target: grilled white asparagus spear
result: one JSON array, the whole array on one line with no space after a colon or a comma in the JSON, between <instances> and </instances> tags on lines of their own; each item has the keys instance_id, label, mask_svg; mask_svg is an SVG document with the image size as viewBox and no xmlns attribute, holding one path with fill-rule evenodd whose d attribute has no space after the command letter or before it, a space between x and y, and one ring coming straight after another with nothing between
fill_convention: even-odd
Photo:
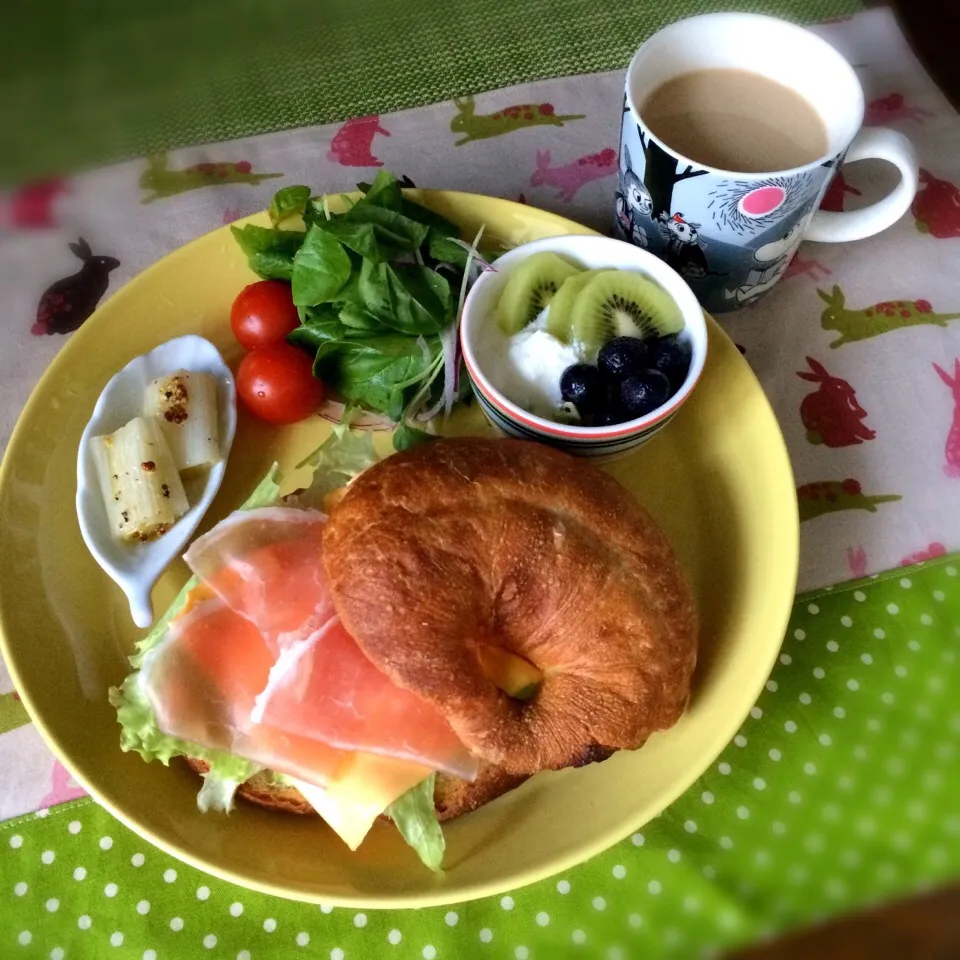
<instances>
[{"instance_id":1,"label":"grilled white asparagus spear","mask_svg":"<svg viewBox=\"0 0 960 960\"><path fill-rule=\"evenodd\" d=\"M146 541L156 539L167 531L189 508L184 488L158 421L153 418L135 418L112 434L93 438L92 446L111 531L116 538L126 541Z\"/></svg>"},{"instance_id":2,"label":"grilled white asparagus spear","mask_svg":"<svg viewBox=\"0 0 960 960\"><path fill-rule=\"evenodd\" d=\"M210 468L221 459L218 437L217 395L215 378L210 374L180 370L172 374L160 377L149 384L145 394L144 415L157 417L170 449L177 469L184 479L195 476Z\"/></svg>"}]
</instances>

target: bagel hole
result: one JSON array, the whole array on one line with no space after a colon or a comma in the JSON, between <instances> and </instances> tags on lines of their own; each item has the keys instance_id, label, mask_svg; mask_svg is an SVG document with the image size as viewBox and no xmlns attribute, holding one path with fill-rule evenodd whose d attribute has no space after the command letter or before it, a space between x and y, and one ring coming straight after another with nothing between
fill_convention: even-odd
<instances>
[{"instance_id":1,"label":"bagel hole","mask_svg":"<svg viewBox=\"0 0 960 960\"><path fill-rule=\"evenodd\" d=\"M480 644L477 649L478 656L483 674L502 691L512 698L523 701L532 699L538 691L543 679L543 673L533 664L503 647L487 644Z\"/></svg>"}]
</instances>

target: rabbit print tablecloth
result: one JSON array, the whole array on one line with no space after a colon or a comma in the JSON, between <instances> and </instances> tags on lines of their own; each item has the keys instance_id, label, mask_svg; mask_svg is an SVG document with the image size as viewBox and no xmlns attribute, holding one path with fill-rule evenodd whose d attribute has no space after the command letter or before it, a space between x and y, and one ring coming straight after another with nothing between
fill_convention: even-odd
<instances>
[{"instance_id":1,"label":"rabbit print tablecloth","mask_svg":"<svg viewBox=\"0 0 960 960\"><path fill-rule=\"evenodd\" d=\"M921 158L922 182L910 215L880 236L849 244L803 244L778 286L757 305L719 319L747 356L776 409L795 467L803 518L800 590L812 589L960 547L960 491L960 294L953 280L960 241L960 121L911 54L889 13L880 10L815 28L844 53L857 69L868 98L866 123L893 126L913 138ZM349 189L382 165L422 186L491 194L542 206L611 233L617 211L615 196L628 193L617 152L622 76L617 72L526 85L388 116L359 117L338 125L290 131L151 157L74 177L29 184L0 200L0 276L4 293L4 339L0 354L0 449L37 377L67 335L86 319L100 300L168 251L209 229L264 207L277 187L298 182L332 192ZM853 209L890 189L891 168L882 163L851 164L834 180L822 204L829 210Z\"/></svg>"},{"instance_id":2,"label":"rabbit print tablecloth","mask_svg":"<svg viewBox=\"0 0 960 960\"><path fill-rule=\"evenodd\" d=\"M960 120L916 62L889 13L879 10L815 28L854 63L868 95L867 123L893 125L913 138L921 158L921 187L909 216L877 238L843 245L804 244L776 289L756 306L719 318L760 379L778 415L795 469L802 524L801 592L939 557L960 548L960 180ZM547 208L611 233L621 167L617 148L623 73L616 72L534 83L419 109L183 150L70 177L29 184L0 198L0 326L0 450L32 386L64 341L105 298L160 257L200 234L265 207L277 186L302 183L327 192L345 191L383 166L421 186L492 194ZM600 863L604 879L581 905L588 918L562 931L562 944L618 946L619 935L591 932L627 874L643 875L644 908L661 912L660 922L618 903L624 932L649 926L672 940L674 956L693 956L681 931L706 903L728 942L760 930L740 908L764 884L750 873L724 889L709 886L717 870L701 848L707 821L724 856L739 836L720 814L744 830L753 805L728 802L735 793L763 799L773 824L793 822L775 811L819 790L825 796L847 787L811 779L822 764L815 754L832 746L858 765L873 755L846 735L842 719L857 710L856 691L876 686L877 709L931 710L924 698L957 693L950 646L923 646L930 659L909 695L893 688L915 668L903 658L924 644L913 628L951 637L945 599L958 567L945 559L927 568L798 605L785 653L763 700L719 766L650 833L668 871L679 861L692 864L672 914L658 894L669 885L638 860L644 835ZM84 795L41 743L0 664L0 821ZM564 878L533 896L516 896L533 911L529 930L513 923L514 897L471 911L471 942L495 956L533 957L535 942L549 943L553 922L575 881ZM28 820L0 835L0 914L35 885L30 875L59 854L43 820ZM379 948L403 943L396 956L455 956L457 913L438 919L429 939L413 940L397 920L369 921ZM890 171L882 164L854 164L834 181L823 202L829 210L851 209L890 189ZM820 878L842 893L782 909L783 923L856 902L853 883L839 875ZM198 883L183 898L205 901L212 889L236 924L245 907L223 886L164 860L164 878L182 873ZM26 956L92 956L48 938L42 940L26 925L12 933ZM343 923L322 956L374 956L353 939L369 920L361 914ZM113 845L106 815L90 807L62 819L65 840L97 830ZM799 726L778 687L799 698L809 737L796 770L784 762ZM131 952L108 892L110 924L117 956L158 956L142 936ZM848 670L831 697L811 698L828 662L845 656ZM88 867L81 864L35 916L54 915ZM914 880L950 873L952 861L936 846L936 862L910 873ZM946 762L960 729L946 710L939 749ZM256 943L287 907L271 912L259 899ZM124 840L125 868L144 863L141 847ZM91 929L93 910L71 913L70 931ZM11 851L33 849L30 869L11 866ZM205 942L191 940L176 956L211 955ZM882 659L890 667L890 689L868 670ZM126 911L147 925L151 896ZM183 929L183 910L165 918L156 930ZM922 800L933 812L943 776ZM904 888L893 872L881 893ZM517 927L504 954L500 930ZM897 721L862 715L879 729ZM789 672L802 661L813 679ZM707 810L726 788L728 800Z\"/></svg>"}]
</instances>

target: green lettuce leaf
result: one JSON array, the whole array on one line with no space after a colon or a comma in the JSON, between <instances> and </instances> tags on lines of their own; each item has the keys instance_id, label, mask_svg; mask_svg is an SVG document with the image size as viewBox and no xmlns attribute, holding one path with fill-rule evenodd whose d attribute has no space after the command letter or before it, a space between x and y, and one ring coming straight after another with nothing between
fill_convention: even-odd
<instances>
[{"instance_id":1,"label":"green lettuce leaf","mask_svg":"<svg viewBox=\"0 0 960 960\"><path fill-rule=\"evenodd\" d=\"M343 214L343 221L359 224L368 224L374 226L377 236L393 247L412 252L424 243L430 230L429 226L408 217L396 211L370 202L365 199Z\"/></svg>"},{"instance_id":2,"label":"green lettuce leaf","mask_svg":"<svg viewBox=\"0 0 960 960\"><path fill-rule=\"evenodd\" d=\"M339 322L346 328L345 336L353 336L362 339L361 335L374 336L384 333L383 326L380 320L361 305L348 302L344 304L338 315Z\"/></svg>"},{"instance_id":3,"label":"green lettuce leaf","mask_svg":"<svg viewBox=\"0 0 960 960\"><path fill-rule=\"evenodd\" d=\"M231 227L231 231L237 242L247 257L250 268L264 279L291 280L294 268L294 258L304 241L304 233L300 231L292 231L266 228L247 223L243 228Z\"/></svg>"},{"instance_id":4,"label":"green lettuce leaf","mask_svg":"<svg viewBox=\"0 0 960 960\"><path fill-rule=\"evenodd\" d=\"M310 228L293 260L292 285L293 302L298 306L311 306L325 302L333 301L349 279L353 268L352 261L340 241L315 224Z\"/></svg>"},{"instance_id":5,"label":"green lettuce leaf","mask_svg":"<svg viewBox=\"0 0 960 960\"><path fill-rule=\"evenodd\" d=\"M197 798L198 809L204 814L211 811L230 812L234 805L233 800L237 789L244 781L257 772L258 768L251 764L252 771L248 773L245 769L238 769L235 776L231 776L226 767L225 759L215 769L213 765L207 772L202 773L203 784ZM240 758L230 758L236 760Z\"/></svg>"},{"instance_id":6,"label":"green lettuce leaf","mask_svg":"<svg viewBox=\"0 0 960 960\"><path fill-rule=\"evenodd\" d=\"M436 774L432 773L424 781L408 791L386 808L385 814L392 819L404 839L416 852L423 863L431 870L440 872L445 848L445 839L436 814L434 796Z\"/></svg>"},{"instance_id":7,"label":"green lettuce leaf","mask_svg":"<svg viewBox=\"0 0 960 960\"><path fill-rule=\"evenodd\" d=\"M441 231L432 228L429 235L429 256L436 261L448 263L453 265L461 270L465 270L469 251Z\"/></svg>"},{"instance_id":8,"label":"green lettuce leaf","mask_svg":"<svg viewBox=\"0 0 960 960\"><path fill-rule=\"evenodd\" d=\"M138 753L145 761L158 760L167 766L173 757L184 755L202 760L209 765L198 800L201 810L214 809L229 811L232 807L232 798L237 786L256 773L259 767L249 761L221 751L212 750L164 733L159 729L155 716L139 680L139 672L135 671L126 677L119 687L109 688L109 702L115 707L121 730L121 749ZM183 607L188 593L199 582L193 576L183 587L165 613L143 639L137 643L135 653L129 658L132 666L139 668L146 656L161 643L169 623ZM240 509L255 509L273 504L279 496L278 465L274 464Z\"/></svg>"},{"instance_id":9,"label":"green lettuce leaf","mask_svg":"<svg viewBox=\"0 0 960 960\"><path fill-rule=\"evenodd\" d=\"M384 326L410 336L435 334L444 329L453 319L452 294L447 280L429 268L413 264L394 265L364 261L360 274L359 289L368 311L378 318Z\"/></svg>"},{"instance_id":10,"label":"green lettuce leaf","mask_svg":"<svg viewBox=\"0 0 960 960\"><path fill-rule=\"evenodd\" d=\"M393 444L394 450L399 452L413 448L422 444L436 440L437 436L413 426L406 420L402 420L393 433Z\"/></svg>"},{"instance_id":11,"label":"green lettuce leaf","mask_svg":"<svg viewBox=\"0 0 960 960\"><path fill-rule=\"evenodd\" d=\"M376 175L373 182L364 193L363 202L393 210L399 212L403 201L400 185L396 177L388 171L380 170Z\"/></svg>"},{"instance_id":12,"label":"green lettuce leaf","mask_svg":"<svg viewBox=\"0 0 960 960\"><path fill-rule=\"evenodd\" d=\"M421 338L393 334L388 336L356 337L339 340L325 339L318 343L314 367L314 374L336 389L346 401L385 413L393 420L399 420L410 396L417 386L430 379L443 362L441 345L437 336Z\"/></svg>"},{"instance_id":13,"label":"green lettuce leaf","mask_svg":"<svg viewBox=\"0 0 960 960\"><path fill-rule=\"evenodd\" d=\"M268 212L271 222L276 225L288 218L303 214L307 203L310 199L310 188L303 185L296 185L283 188L277 191L271 201Z\"/></svg>"},{"instance_id":14,"label":"green lettuce leaf","mask_svg":"<svg viewBox=\"0 0 960 960\"><path fill-rule=\"evenodd\" d=\"M335 237L345 246L365 259L375 262L389 261L407 254L412 255L425 241L430 228L409 218L398 212L362 201L343 213L328 219L316 202L312 202L307 211L306 215L309 226L321 229Z\"/></svg>"},{"instance_id":15,"label":"green lettuce leaf","mask_svg":"<svg viewBox=\"0 0 960 960\"><path fill-rule=\"evenodd\" d=\"M372 223L355 223L347 221L344 214L329 220L317 219L310 224L328 233L341 242L344 246L365 258L378 262L391 259L400 254L400 248L392 246L382 241Z\"/></svg>"},{"instance_id":16,"label":"green lettuce leaf","mask_svg":"<svg viewBox=\"0 0 960 960\"><path fill-rule=\"evenodd\" d=\"M295 345L316 351L326 342L337 342L349 338L356 331L342 323L339 317L340 309L330 304L324 304L307 309L299 327L294 330L288 335L287 340Z\"/></svg>"},{"instance_id":17,"label":"green lettuce leaf","mask_svg":"<svg viewBox=\"0 0 960 960\"><path fill-rule=\"evenodd\" d=\"M311 486L297 497L298 502L306 506L316 505L320 507L327 494L349 483L357 476L380 459L373 446L372 437L370 431L352 431L349 425L356 410L347 408L339 424L334 427L330 436L312 453L299 464L298 468L308 465L315 469Z\"/></svg>"}]
</instances>

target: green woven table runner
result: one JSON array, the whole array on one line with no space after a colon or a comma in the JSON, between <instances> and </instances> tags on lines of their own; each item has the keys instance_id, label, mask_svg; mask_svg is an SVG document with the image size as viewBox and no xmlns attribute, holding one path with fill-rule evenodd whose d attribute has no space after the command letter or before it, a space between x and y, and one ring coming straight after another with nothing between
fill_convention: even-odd
<instances>
[{"instance_id":1,"label":"green woven table runner","mask_svg":"<svg viewBox=\"0 0 960 960\"><path fill-rule=\"evenodd\" d=\"M0 10L0 125L5 145L0 154L0 182L173 148L401 109L527 81L620 68L644 38L669 21L698 13L730 8L766 12L807 23L860 10L860 0L473 0L273 0L268 4L246 0L172 0L156 6L110 0L81 4L61 2L34 4L15 1Z\"/></svg>"},{"instance_id":2,"label":"green woven table runner","mask_svg":"<svg viewBox=\"0 0 960 960\"><path fill-rule=\"evenodd\" d=\"M309 906L249 892L185 866L138 838L90 801L79 801L0 825L0 956L65 960L108 957L156 960L216 957L256 960L303 955L334 960L468 958L551 960L558 958L691 958L944 881L960 874L960 771L956 764L960 735L960 594L959 559L952 558L809 596L797 601L777 667L739 734L699 782L660 817L606 853L564 874L500 897L448 908L382 912Z\"/></svg>"}]
</instances>

